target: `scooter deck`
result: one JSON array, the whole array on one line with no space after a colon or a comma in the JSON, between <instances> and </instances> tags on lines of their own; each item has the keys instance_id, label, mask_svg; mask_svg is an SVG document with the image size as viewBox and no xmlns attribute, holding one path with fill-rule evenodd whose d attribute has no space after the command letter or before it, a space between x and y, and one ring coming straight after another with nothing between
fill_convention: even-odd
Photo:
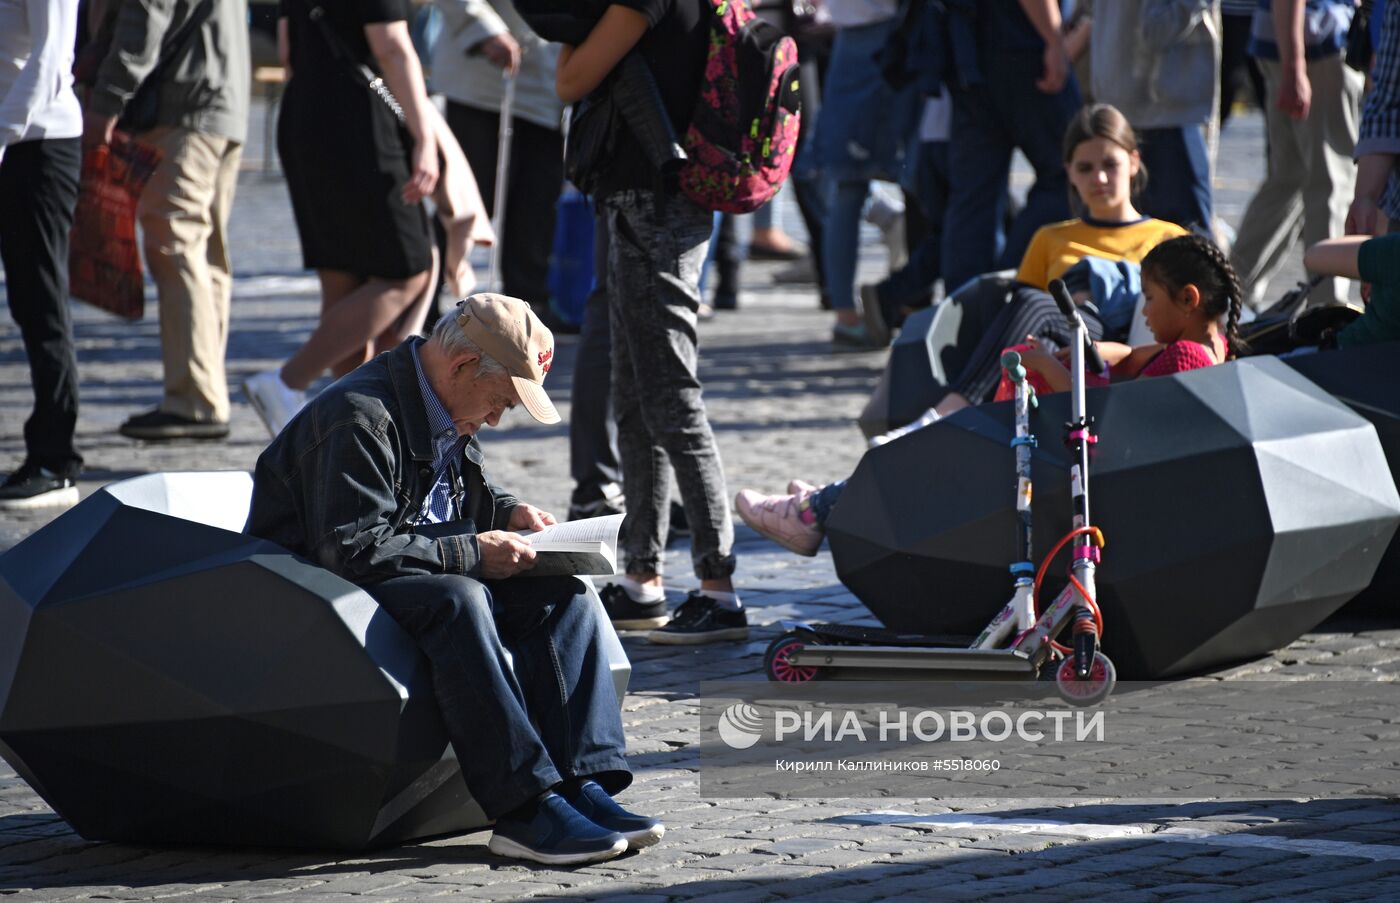
<instances>
[{"instance_id":1,"label":"scooter deck","mask_svg":"<svg viewBox=\"0 0 1400 903\"><path fill-rule=\"evenodd\" d=\"M864 671L897 671L958 672L990 678L1001 677L1034 677L1037 669L1027 653L1010 649L980 649L899 645L889 646L854 644L809 645L788 653L788 661L796 666L849 669Z\"/></svg>"},{"instance_id":2,"label":"scooter deck","mask_svg":"<svg viewBox=\"0 0 1400 903\"><path fill-rule=\"evenodd\" d=\"M801 627L816 634L819 638L849 643L884 646L894 646L920 648L969 647L975 638L971 635L947 635L900 633L883 628L854 625L802 623Z\"/></svg>"}]
</instances>

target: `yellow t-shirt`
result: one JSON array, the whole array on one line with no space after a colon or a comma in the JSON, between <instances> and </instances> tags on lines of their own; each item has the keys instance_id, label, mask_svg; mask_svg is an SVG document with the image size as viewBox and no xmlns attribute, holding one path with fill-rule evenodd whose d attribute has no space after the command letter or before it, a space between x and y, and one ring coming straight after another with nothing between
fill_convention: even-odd
<instances>
[{"instance_id":1,"label":"yellow t-shirt","mask_svg":"<svg viewBox=\"0 0 1400 903\"><path fill-rule=\"evenodd\" d=\"M1107 259L1140 262L1152 248L1165 239L1187 234L1185 229L1171 222L1145 217L1137 221L1124 224L1113 224L1090 220L1074 219L1042 227L1034 235L1024 255L1016 277L1017 281L1046 290L1050 281L1059 277L1086 255Z\"/></svg>"}]
</instances>

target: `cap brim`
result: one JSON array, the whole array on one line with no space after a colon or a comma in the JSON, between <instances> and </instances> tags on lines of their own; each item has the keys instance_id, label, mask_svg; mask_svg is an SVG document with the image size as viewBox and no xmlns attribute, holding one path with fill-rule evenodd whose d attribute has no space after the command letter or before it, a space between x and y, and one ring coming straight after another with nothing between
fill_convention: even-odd
<instances>
[{"instance_id":1,"label":"cap brim","mask_svg":"<svg viewBox=\"0 0 1400 903\"><path fill-rule=\"evenodd\" d=\"M560 422L561 418L557 410L548 397L542 386L530 380L513 375L511 378L523 405L527 412L537 421L544 424L552 424Z\"/></svg>"}]
</instances>

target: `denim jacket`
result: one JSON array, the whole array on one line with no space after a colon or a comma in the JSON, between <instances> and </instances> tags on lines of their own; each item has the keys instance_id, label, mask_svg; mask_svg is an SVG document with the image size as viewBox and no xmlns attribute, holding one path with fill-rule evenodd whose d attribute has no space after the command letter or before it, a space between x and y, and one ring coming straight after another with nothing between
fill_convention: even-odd
<instances>
[{"instance_id":1,"label":"denim jacket","mask_svg":"<svg viewBox=\"0 0 1400 903\"><path fill-rule=\"evenodd\" d=\"M518 499L489 484L475 437L464 448L453 493L461 519L437 524L414 525L432 483L432 448L427 417L411 353L409 340L351 373L315 397L258 458L247 533L270 540L357 584L370 584L398 576L449 573L479 576L480 556L475 534L504 528Z\"/></svg>"}]
</instances>

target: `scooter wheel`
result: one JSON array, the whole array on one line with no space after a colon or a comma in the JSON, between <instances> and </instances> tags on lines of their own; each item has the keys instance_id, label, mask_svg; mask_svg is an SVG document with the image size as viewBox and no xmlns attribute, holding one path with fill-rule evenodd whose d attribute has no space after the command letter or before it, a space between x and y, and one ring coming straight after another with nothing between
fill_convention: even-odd
<instances>
[{"instance_id":1,"label":"scooter wheel","mask_svg":"<svg viewBox=\"0 0 1400 903\"><path fill-rule=\"evenodd\" d=\"M1056 692L1066 701L1077 706L1089 706L1099 703L1110 695L1116 684L1116 669L1111 660L1101 652L1095 651L1088 679L1080 680L1076 674L1073 656L1067 656L1058 665L1055 671Z\"/></svg>"},{"instance_id":2,"label":"scooter wheel","mask_svg":"<svg viewBox=\"0 0 1400 903\"><path fill-rule=\"evenodd\" d=\"M765 673L769 681L797 683L808 682L824 678L826 670L815 666L794 664L790 660L791 654L816 641L816 636L806 631L794 631L783 634L770 643L765 653L764 666Z\"/></svg>"}]
</instances>

